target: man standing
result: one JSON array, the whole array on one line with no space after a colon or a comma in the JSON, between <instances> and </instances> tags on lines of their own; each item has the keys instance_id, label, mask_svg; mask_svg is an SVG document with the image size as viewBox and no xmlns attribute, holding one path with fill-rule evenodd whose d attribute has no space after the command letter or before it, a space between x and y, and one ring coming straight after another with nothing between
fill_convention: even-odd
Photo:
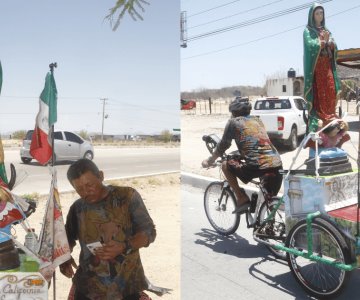
<instances>
[{"instance_id":1,"label":"man standing","mask_svg":"<svg viewBox=\"0 0 360 300\"><path fill-rule=\"evenodd\" d=\"M73 299L79 300L94 299L120 299L127 300L150 299L143 291L147 288L147 285L139 253L139 249L147 246L154 241L156 234L155 227L139 193L131 187L125 187L107 186L103 184L104 175L92 161L85 159L80 159L71 165L67 173L68 179L80 197L70 208L65 226L70 247L72 250L78 239L81 249L79 264L75 274L73 269L74 261L68 261L60 266L60 271L69 278L73 277L73 284L72 293Z\"/></svg>"}]
</instances>

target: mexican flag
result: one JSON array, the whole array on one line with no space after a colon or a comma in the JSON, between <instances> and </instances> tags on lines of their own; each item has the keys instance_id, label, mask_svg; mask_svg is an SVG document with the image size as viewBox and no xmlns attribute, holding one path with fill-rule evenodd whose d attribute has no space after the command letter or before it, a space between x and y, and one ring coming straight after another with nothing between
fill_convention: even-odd
<instances>
[{"instance_id":1,"label":"mexican flag","mask_svg":"<svg viewBox=\"0 0 360 300\"><path fill-rule=\"evenodd\" d=\"M57 91L55 81L53 74L49 72L46 76L45 82L45 86L40 96L39 103L39 113L37 114L35 128L32 138L30 149L30 154L43 165L47 163L51 158L52 154L51 137L51 128L57 120Z\"/></svg>"}]
</instances>

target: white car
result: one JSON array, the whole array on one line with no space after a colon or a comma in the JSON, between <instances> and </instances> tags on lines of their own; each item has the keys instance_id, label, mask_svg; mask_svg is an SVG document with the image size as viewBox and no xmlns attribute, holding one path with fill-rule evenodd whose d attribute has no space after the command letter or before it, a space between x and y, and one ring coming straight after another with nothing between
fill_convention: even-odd
<instances>
[{"instance_id":1,"label":"white car","mask_svg":"<svg viewBox=\"0 0 360 300\"><path fill-rule=\"evenodd\" d=\"M292 150L297 148L298 138L306 134L306 125L305 120L307 117L306 102L302 97L296 96L281 96L277 97L264 97L256 100L251 114L260 118L264 124L270 138L288 146Z\"/></svg>"},{"instance_id":2,"label":"white car","mask_svg":"<svg viewBox=\"0 0 360 300\"><path fill-rule=\"evenodd\" d=\"M90 142L85 140L81 137L75 133L67 131L55 131L54 134L55 162L76 160L82 158L92 160L94 156L94 151L93 146ZM33 130L29 130L26 135L23 141L23 144L20 150L20 155L22 162L26 164L31 162L33 158L30 153L30 147Z\"/></svg>"}]
</instances>

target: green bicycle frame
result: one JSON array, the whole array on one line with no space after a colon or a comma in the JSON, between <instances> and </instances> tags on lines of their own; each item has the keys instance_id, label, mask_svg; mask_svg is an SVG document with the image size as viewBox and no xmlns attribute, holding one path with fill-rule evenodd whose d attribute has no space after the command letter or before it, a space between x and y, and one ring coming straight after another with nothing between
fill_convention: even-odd
<instances>
[{"instance_id":1,"label":"green bicycle frame","mask_svg":"<svg viewBox=\"0 0 360 300\"><path fill-rule=\"evenodd\" d=\"M312 228L312 220L322 214L318 211L313 213L309 213L306 218L307 228L307 241L308 251L306 252L301 251L291 248L284 246L284 244L275 244L269 243L273 248L306 258L313 261L317 261L326 264L331 265L337 268L347 271L351 271L357 268L357 263L355 262L351 264L345 264L341 263L321 257L317 255L313 254ZM284 203L283 197L281 197L279 201L266 219L262 223L261 225L273 219L276 212L280 206L280 205Z\"/></svg>"}]
</instances>

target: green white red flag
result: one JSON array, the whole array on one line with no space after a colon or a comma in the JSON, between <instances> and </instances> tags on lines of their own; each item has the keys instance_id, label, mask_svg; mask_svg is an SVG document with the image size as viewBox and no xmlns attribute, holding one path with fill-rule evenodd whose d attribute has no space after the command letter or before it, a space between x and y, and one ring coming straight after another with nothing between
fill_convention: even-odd
<instances>
[{"instance_id":1,"label":"green white red flag","mask_svg":"<svg viewBox=\"0 0 360 300\"><path fill-rule=\"evenodd\" d=\"M52 155L51 129L54 124L57 120L57 91L55 81L53 74L50 71L46 76L45 82L45 86L40 96L39 105L39 113L37 114L35 128L32 138L30 149L30 155L37 160L42 164L46 164L50 159Z\"/></svg>"}]
</instances>

